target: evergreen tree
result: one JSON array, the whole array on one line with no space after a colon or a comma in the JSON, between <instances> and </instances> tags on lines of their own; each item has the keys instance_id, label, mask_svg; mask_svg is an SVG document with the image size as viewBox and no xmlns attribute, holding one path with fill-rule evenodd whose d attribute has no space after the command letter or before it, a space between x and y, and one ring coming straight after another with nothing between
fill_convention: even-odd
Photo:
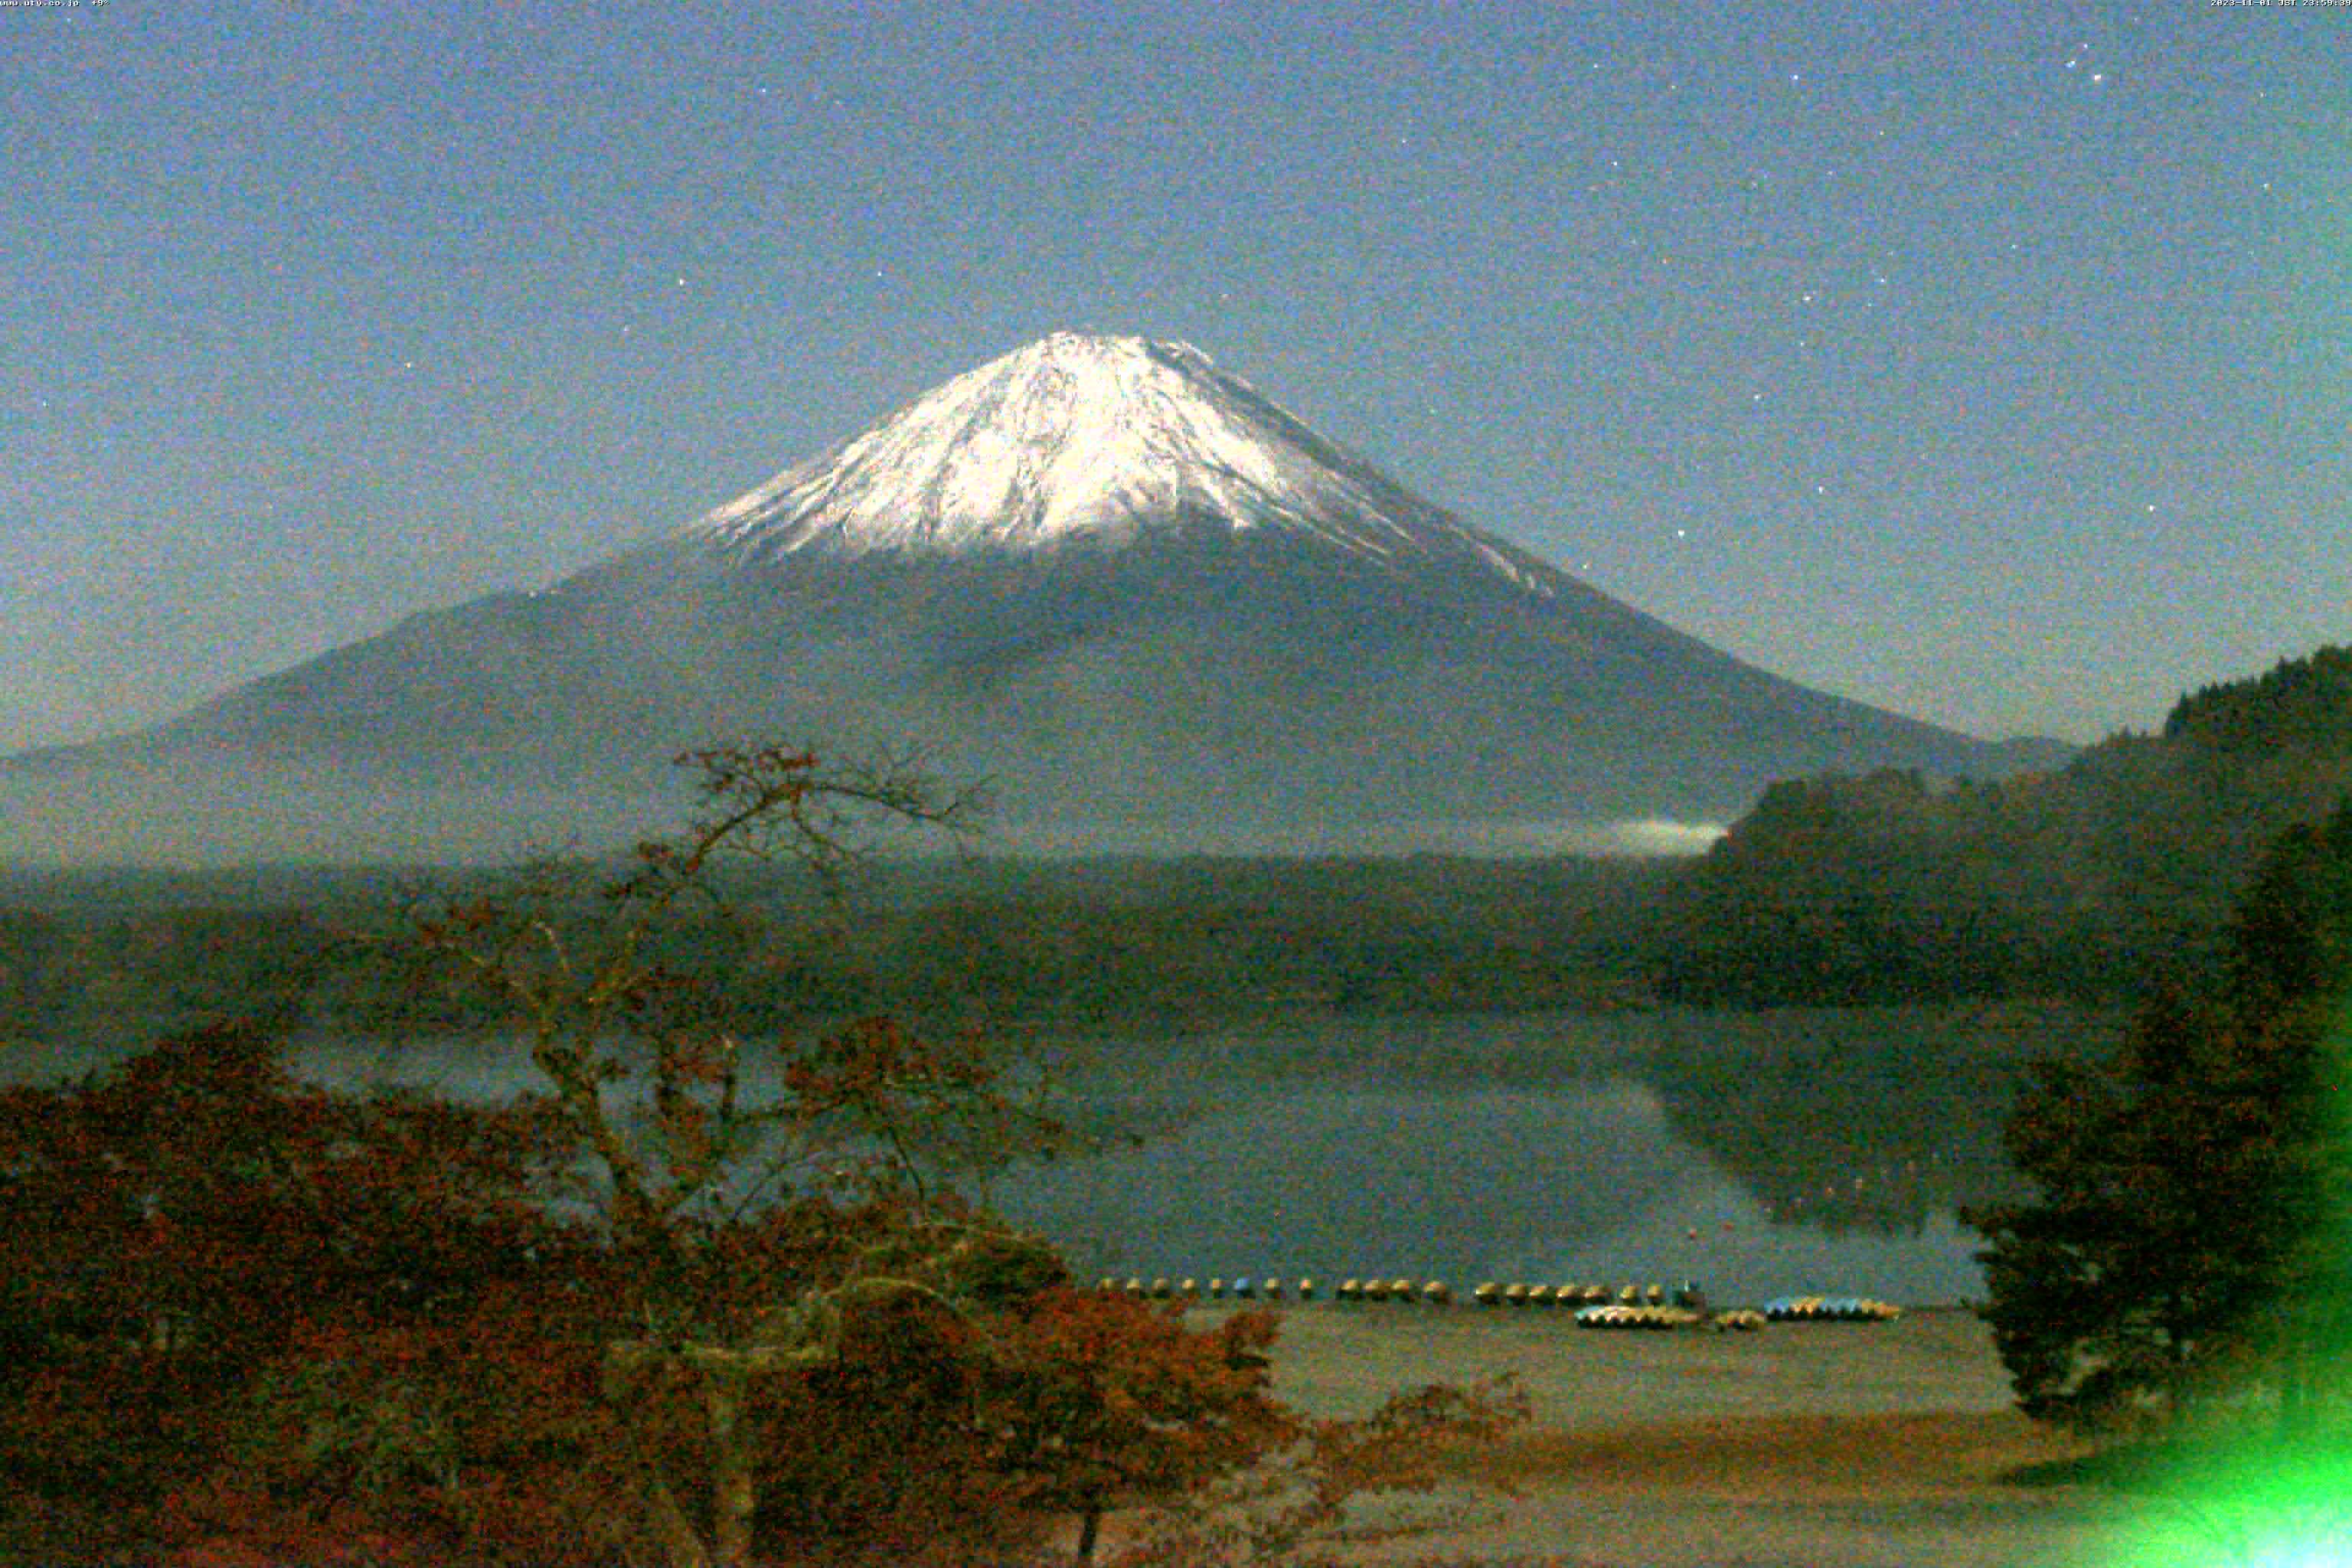
<instances>
[{"instance_id":1,"label":"evergreen tree","mask_svg":"<svg viewBox=\"0 0 2352 1568\"><path fill-rule=\"evenodd\" d=\"M2253 1394L2274 1402L2284 1422L2310 1417L2317 1372L2343 1342L2352 1289L2346 1213L2347 984L2352 981L2352 804L2321 827L2298 827L2281 837L2263 861L2231 924L2228 966L2200 995L2169 994L2150 1001L2111 1060L2042 1062L2007 1131L2011 1158L2042 1190L2037 1201L1970 1212L1969 1221L1988 1237L1989 1321L2024 1410L2094 1428L2178 1416L2208 1393Z\"/></svg>"}]
</instances>

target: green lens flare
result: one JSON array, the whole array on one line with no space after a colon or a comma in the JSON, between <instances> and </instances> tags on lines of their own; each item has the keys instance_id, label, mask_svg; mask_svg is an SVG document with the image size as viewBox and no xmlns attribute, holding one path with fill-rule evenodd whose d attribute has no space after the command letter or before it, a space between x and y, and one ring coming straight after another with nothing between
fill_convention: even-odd
<instances>
[{"instance_id":1,"label":"green lens flare","mask_svg":"<svg viewBox=\"0 0 2352 1568\"><path fill-rule=\"evenodd\" d=\"M2171 1474L2156 1478L2147 1495L2136 1500L2129 1521L2118 1527L2103 1563L2117 1568L2352 1568L2352 1458L2343 1454L2301 1457L2251 1444L2226 1461L2184 1462Z\"/></svg>"},{"instance_id":2,"label":"green lens flare","mask_svg":"<svg viewBox=\"0 0 2352 1568\"><path fill-rule=\"evenodd\" d=\"M2117 1568L2352 1568L2352 998L2338 1002L2318 1046L2317 1072L2327 1096L2317 1124L2318 1205L2310 1252L2282 1293L2273 1363L2254 1375L2250 1393L2219 1402L2127 1493L2123 1514L2098 1562ZM2290 1411L2290 1386L2299 1390L2300 1406Z\"/></svg>"}]
</instances>

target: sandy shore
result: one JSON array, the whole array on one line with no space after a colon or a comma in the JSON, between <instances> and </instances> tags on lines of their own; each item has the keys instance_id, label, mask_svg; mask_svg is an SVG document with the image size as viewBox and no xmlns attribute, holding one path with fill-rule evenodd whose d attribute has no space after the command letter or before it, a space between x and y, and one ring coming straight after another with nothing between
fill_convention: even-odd
<instances>
[{"instance_id":1,"label":"sandy shore","mask_svg":"<svg viewBox=\"0 0 2352 1568\"><path fill-rule=\"evenodd\" d=\"M1286 1401L1318 1415L1361 1415L1401 1382L1465 1382L1502 1372L1516 1375L1531 1400L1536 1426L1562 1432L1731 1415L1850 1415L1927 1411L2004 1412L2011 1406L2009 1386L1982 1323L1962 1310L1916 1311L1887 1324L1776 1324L1748 1333L1614 1331L1578 1329L1570 1314L1552 1310L1296 1304L1285 1312L1276 1366L1277 1391ZM1194 1310L1200 1321L1213 1321L1213 1308Z\"/></svg>"},{"instance_id":2,"label":"sandy shore","mask_svg":"<svg viewBox=\"0 0 2352 1568\"><path fill-rule=\"evenodd\" d=\"M1892 1324L1778 1324L1742 1333L1591 1331L1551 1311L1322 1304L1290 1308L1276 1353L1276 1385L1284 1400L1314 1415L1362 1415L1397 1387L1512 1373L1530 1397L1533 1424L1488 1464L1492 1475L1518 1488L1516 1498L1462 1490L1469 1518L1437 1537L1365 1547L1350 1555L1373 1562L1538 1563L1677 1568L2049 1568L2131 1561L2169 1527L2083 1489L2021 1486L2002 1478L2016 1468L2079 1452L2074 1445L2017 1416L1984 1325L1960 1310L1916 1311Z\"/></svg>"}]
</instances>

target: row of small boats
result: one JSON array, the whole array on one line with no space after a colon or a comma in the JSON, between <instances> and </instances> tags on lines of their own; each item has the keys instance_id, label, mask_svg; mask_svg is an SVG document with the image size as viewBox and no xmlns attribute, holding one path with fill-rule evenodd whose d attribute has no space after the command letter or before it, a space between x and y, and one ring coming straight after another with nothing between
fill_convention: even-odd
<instances>
[{"instance_id":1,"label":"row of small boats","mask_svg":"<svg viewBox=\"0 0 2352 1568\"><path fill-rule=\"evenodd\" d=\"M1759 1310L1768 1321L1832 1321L1853 1322L1887 1321L1902 1316L1902 1309L1892 1303L1867 1298L1846 1296L1799 1296L1778 1298L1764 1304Z\"/></svg>"},{"instance_id":2,"label":"row of small boats","mask_svg":"<svg viewBox=\"0 0 2352 1568\"><path fill-rule=\"evenodd\" d=\"M1872 1322L1891 1321L1903 1313L1895 1303L1857 1296L1784 1296L1758 1307L1709 1311L1696 1289L1686 1285L1669 1295L1663 1286L1554 1285L1485 1282L1470 1292L1470 1302L1481 1308L1568 1308L1580 1327L1601 1329L1670 1329L1703 1326L1738 1331L1753 1330L1768 1322ZM1158 1300L1317 1300L1324 1289L1314 1278L1152 1279L1105 1277L1097 1282L1098 1290ZM1380 1302L1441 1307L1454 1304L1454 1293L1445 1281L1348 1278L1328 1289L1331 1300L1343 1302Z\"/></svg>"}]
</instances>

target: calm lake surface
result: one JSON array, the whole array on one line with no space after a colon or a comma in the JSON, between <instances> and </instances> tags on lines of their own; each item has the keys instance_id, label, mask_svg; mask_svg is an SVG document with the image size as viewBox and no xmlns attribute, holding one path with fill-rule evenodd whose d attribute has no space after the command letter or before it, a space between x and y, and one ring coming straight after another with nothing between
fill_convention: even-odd
<instances>
[{"instance_id":1,"label":"calm lake surface","mask_svg":"<svg viewBox=\"0 0 2352 1568\"><path fill-rule=\"evenodd\" d=\"M1000 1209L1060 1239L1087 1273L1145 1277L1439 1277L1464 1289L1478 1281L1701 1284L1717 1301L1754 1301L1793 1292L1856 1293L1916 1303L1982 1297L1977 1237L1956 1222L1953 1206L2016 1192L1997 1142L2018 1062L2048 1047L2112 1038L2112 1024L2060 1009L1410 1018L1240 1033L1150 1047L1107 1042L1069 1071L1078 1098L1116 1124L1161 1130L1139 1146L999 1179L991 1194Z\"/></svg>"},{"instance_id":2,"label":"calm lake surface","mask_svg":"<svg viewBox=\"0 0 2352 1568\"><path fill-rule=\"evenodd\" d=\"M1719 1303L1797 1292L1855 1293L1920 1304L1982 1296L1973 1237L1951 1209L2012 1191L1997 1137L2020 1061L2062 1045L2098 1049L2116 1037L2114 1019L2053 1007L1997 1008L1442 1016L1273 1026L1179 1038L1104 1038L1041 1047L1075 1121L1128 1140L1098 1154L993 1174L984 1191L1002 1212L1062 1242L1083 1276L1439 1278L1463 1289L1482 1281L1699 1284ZM527 1058L488 1040L414 1045L314 1041L297 1046L297 1073L332 1087L398 1082L467 1098L500 1099L532 1085ZM8 1065L11 1079L56 1079L98 1063L76 1053Z\"/></svg>"}]
</instances>

